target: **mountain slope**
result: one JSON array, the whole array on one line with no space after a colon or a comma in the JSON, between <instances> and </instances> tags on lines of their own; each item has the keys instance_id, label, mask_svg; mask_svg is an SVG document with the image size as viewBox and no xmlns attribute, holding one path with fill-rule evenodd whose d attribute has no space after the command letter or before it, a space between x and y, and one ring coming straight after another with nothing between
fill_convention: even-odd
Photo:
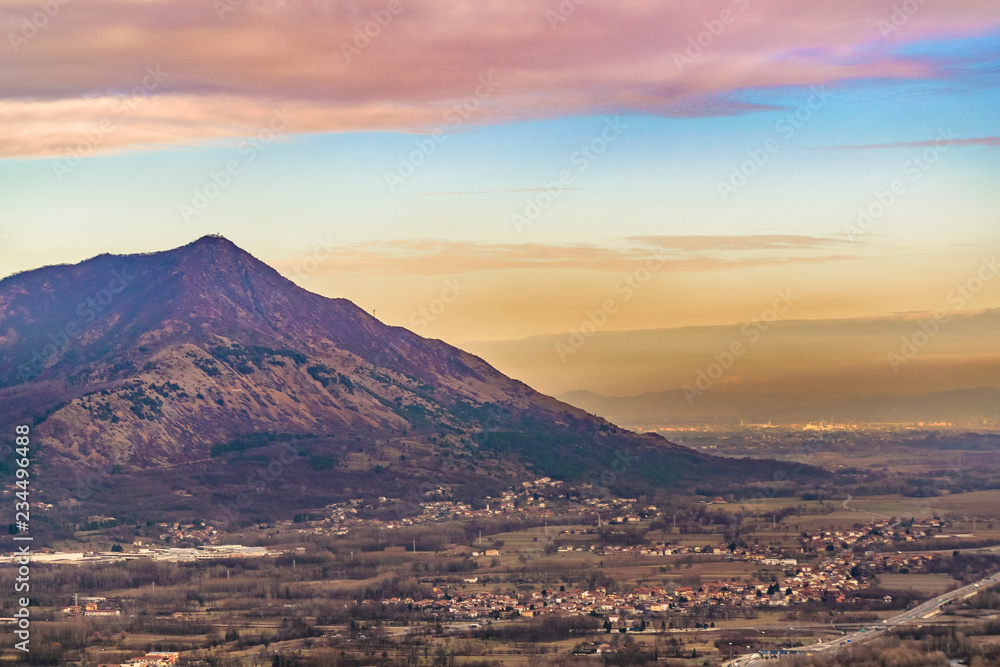
<instances>
[{"instance_id":1,"label":"mountain slope","mask_svg":"<svg viewBox=\"0 0 1000 667\"><path fill-rule=\"evenodd\" d=\"M125 256L102 255L73 266L52 266L0 280L0 399L5 407L0 428L27 421L34 424L50 470L72 476L87 468L141 471L236 456L277 441L299 442L314 470L359 474L390 471L399 479L421 477L512 478L531 470L558 477L607 483L614 458L643 462L626 476L615 472L609 479L620 486L631 480L660 486L756 476L767 480L779 465L769 462L740 465L696 453L655 436L631 434L503 375L481 359L439 341L424 339L402 328L386 326L347 300L326 298L303 290L222 237L205 237L186 246L159 253Z\"/></svg>"}]
</instances>

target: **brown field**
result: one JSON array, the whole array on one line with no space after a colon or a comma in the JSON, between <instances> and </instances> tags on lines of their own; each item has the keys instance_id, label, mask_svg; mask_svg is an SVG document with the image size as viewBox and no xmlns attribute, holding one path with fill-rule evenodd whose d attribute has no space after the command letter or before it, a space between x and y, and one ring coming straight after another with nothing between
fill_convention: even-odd
<instances>
[{"instance_id":1,"label":"brown field","mask_svg":"<svg viewBox=\"0 0 1000 667\"><path fill-rule=\"evenodd\" d=\"M856 498L851 501L850 506L858 510L888 515L921 518L960 516L975 516L987 520L995 518L1000 512L1000 490L986 490L928 498L909 498L896 495Z\"/></svg>"},{"instance_id":2,"label":"brown field","mask_svg":"<svg viewBox=\"0 0 1000 667\"><path fill-rule=\"evenodd\" d=\"M786 518L785 523L793 525L797 525L799 530L816 530L822 528L830 528L836 530L850 529L855 524L863 524L871 521L871 516L861 512L854 512L847 510L842 510L823 515L809 515ZM857 506L857 503L852 503L852 506Z\"/></svg>"},{"instance_id":3,"label":"brown field","mask_svg":"<svg viewBox=\"0 0 1000 667\"><path fill-rule=\"evenodd\" d=\"M992 519L1000 515L1000 490L987 490L937 497L932 500L932 505L945 511L966 515L974 515L981 518Z\"/></svg>"},{"instance_id":4,"label":"brown field","mask_svg":"<svg viewBox=\"0 0 1000 667\"><path fill-rule=\"evenodd\" d=\"M821 506L818 501L804 501L796 497L776 497L772 498L759 498L743 501L737 501L712 506L712 510L736 512L742 511L765 512L777 509L800 507L811 509Z\"/></svg>"},{"instance_id":5,"label":"brown field","mask_svg":"<svg viewBox=\"0 0 1000 667\"><path fill-rule=\"evenodd\" d=\"M914 590L922 593L933 594L940 594L958 586L958 582L950 576L945 574L885 574L880 576L881 586L887 589L902 590Z\"/></svg>"}]
</instances>

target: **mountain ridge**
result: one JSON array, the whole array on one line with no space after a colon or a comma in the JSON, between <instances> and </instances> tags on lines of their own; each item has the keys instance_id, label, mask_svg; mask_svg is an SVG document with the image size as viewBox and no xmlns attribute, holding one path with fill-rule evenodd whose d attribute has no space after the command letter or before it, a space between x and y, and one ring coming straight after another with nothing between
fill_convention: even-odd
<instances>
[{"instance_id":1,"label":"mountain ridge","mask_svg":"<svg viewBox=\"0 0 1000 667\"><path fill-rule=\"evenodd\" d=\"M530 472L575 480L600 480L617 453L645 464L613 479L620 486L640 483L661 486L710 482L727 483L750 474L767 480L781 464L766 462L740 466L686 449L658 436L631 433L503 375L480 358L446 344L382 323L346 299L333 299L305 291L226 239L209 236L172 250L136 255L103 254L83 262L25 272L0 280L0 365L9 371L0 378L0 396L8 423L31 421L53 476L68 479L94 467L136 473L211 461L227 465L278 442L295 443L310 466L318 485L340 476L385 475L395 481L420 478L510 480Z\"/></svg>"}]
</instances>

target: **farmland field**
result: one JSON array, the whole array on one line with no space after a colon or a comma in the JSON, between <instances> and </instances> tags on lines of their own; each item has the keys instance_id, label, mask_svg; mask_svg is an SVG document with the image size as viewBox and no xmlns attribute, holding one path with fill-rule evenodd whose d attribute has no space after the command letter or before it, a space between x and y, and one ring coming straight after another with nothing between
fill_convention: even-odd
<instances>
[{"instance_id":1,"label":"farmland field","mask_svg":"<svg viewBox=\"0 0 1000 667\"><path fill-rule=\"evenodd\" d=\"M949 575L941 574L886 574L880 576L881 587L892 590L913 590L923 593L937 595L959 586L958 582Z\"/></svg>"}]
</instances>

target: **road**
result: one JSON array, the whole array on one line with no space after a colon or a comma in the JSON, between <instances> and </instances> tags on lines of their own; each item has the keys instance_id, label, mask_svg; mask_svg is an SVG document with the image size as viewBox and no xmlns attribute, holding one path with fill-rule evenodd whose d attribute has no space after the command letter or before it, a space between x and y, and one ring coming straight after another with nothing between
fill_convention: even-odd
<instances>
[{"instance_id":1,"label":"road","mask_svg":"<svg viewBox=\"0 0 1000 667\"><path fill-rule=\"evenodd\" d=\"M963 587L938 596L883 622L870 630L857 632L825 642L809 646L790 649L790 653L810 653L840 649L880 635L890 628L908 624L925 619L937 613L944 605L961 598L972 595L991 586L1000 583L1000 572ZM726 667L759 667L767 663L768 659L756 653L741 656L728 663Z\"/></svg>"},{"instance_id":2,"label":"road","mask_svg":"<svg viewBox=\"0 0 1000 667\"><path fill-rule=\"evenodd\" d=\"M895 555L919 555L923 554L944 555L949 555L955 552L966 553L993 553L1000 552L1000 545L993 545L995 546L952 549L936 549L926 550L875 552L871 557L879 557Z\"/></svg>"},{"instance_id":3,"label":"road","mask_svg":"<svg viewBox=\"0 0 1000 667\"><path fill-rule=\"evenodd\" d=\"M846 510L866 514L872 517L877 517L885 519L891 519L892 517L886 515L873 512L852 507L848 504L853 500L853 496L849 494L846 500L842 501L842 507Z\"/></svg>"}]
</instances>

